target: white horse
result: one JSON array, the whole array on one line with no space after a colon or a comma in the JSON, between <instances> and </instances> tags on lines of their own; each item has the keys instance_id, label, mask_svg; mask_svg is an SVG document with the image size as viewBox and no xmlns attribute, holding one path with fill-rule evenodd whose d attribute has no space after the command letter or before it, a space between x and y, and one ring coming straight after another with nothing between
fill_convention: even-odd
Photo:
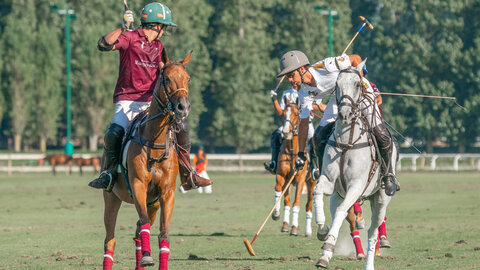
<instances>
[{"instance_id":1,"label":"white horse","mask_svg":"<svg viewBox=\"0 0 480 270\"><path fill-rule=\"evenodd\" d=\"M372 218L370 227L368 231L368 246L365 270L374 270L374 258L377 239L378 229L385 217L387 206L391 199L380 186L379 175L380 168L376 160L376 151L370 139L368 114L375 114L374 99L368 95L363 88L360 72L365 62L364 60L360 65L341 71L337 79L336 98L339 109L339 116L335 123L335 130L331 136L325 149L321 176L315 188L314 193L319 238L325 239L322 255L315 266L327 268L332 256L342 222L346 217L349 209L359 197L370 200L372 212ZM325 224L325 216L323 206L323 195L332 195L330 209L333 219L330 231ZM394 147L392 160L396 160L398 150Z\"/></svg>"}]
</instances>

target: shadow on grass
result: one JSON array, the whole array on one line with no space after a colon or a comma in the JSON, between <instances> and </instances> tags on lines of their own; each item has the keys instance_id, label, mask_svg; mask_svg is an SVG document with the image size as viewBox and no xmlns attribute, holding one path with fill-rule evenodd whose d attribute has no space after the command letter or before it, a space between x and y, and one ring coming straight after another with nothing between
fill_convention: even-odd
<instances>
[{"instance_id":1,"label":"shadow on grass","mask_svg":"<svg viewBox=\"0 0 480 270\"><path fill-rule=\"evenodd\" d=\"M213 258L213 260L220 261L281 261L284 259L280 258L274 258L271 257L267 258ZM197 255L191 254L190 254L188 258L184 259L175 258L170 260L174 261L210 261L211 259L204 257L198 257Z\"/></svg>"},{"instance_id":2,"label":"shadow on grass","mask_svg":"<svg viewBox=\"0 0 480 270\"><path fill-rule=\"evenodd\" d=\"M170 234L170 236L188 237L241 237L239 236L233 235L222 233L224 232L214 232L216 233L208 234L186 234L182 233L174 234Z\"/></svg>"}]
</instances>

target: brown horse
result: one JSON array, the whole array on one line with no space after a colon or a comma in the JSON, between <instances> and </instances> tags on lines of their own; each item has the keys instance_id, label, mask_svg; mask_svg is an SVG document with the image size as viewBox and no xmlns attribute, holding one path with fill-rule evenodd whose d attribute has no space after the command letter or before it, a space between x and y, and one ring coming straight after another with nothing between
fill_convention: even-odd
<instances>
[{"instance_id":1,"label":"brown horse","mask_svg":"<svg viewBox=\"0 0 480 270\"><path fill-rule=\"evenodd\" d=\"M49 155L37 161L39 166L43 166L44 161L48 161L49 162L52 169L53 176L54 175L56 175L56 166L59 165L64 165L62 164L68 165L68 162L70 162L72 158L72 156L65 154L57 155L59 154L52 154L54 155ZM66 174L68 174L68 170L67 169Z\"/></svg>"},{"instance_id":2,"label":"brown horse","mask_svg":"<svg viewBox=\"0 0 480 270\"><path fill-rule=\"evenodd\" d=\"M113 265L113 254L115 246L115 240L114 235L116 220L122 201L135 205L139 218L134 239L136 250L136 269L144 269L141 267L154 265L150 247L150 228L155 220L157 211L161 208L159 243L160 249L160 264L159 269L167 269L169 253L169 226L174 205L176 181L179 167L176 151L175 134L179 120L183 119L188 115L190 108L188 96L190 78L184 66L190 61L191 53L180 62L171 62L164 49L161 53L166 65L160 70L160 75L153 93L153 100L143 121L137 127L132 135L132 139L126 154L126 162L128 170L128 178L126 182L120 174L112 192L103 191L105 205L104 218L106 233L104 252L104 269L111 269ZM129 187L131 187L131 197L129 193Z\"/></svg>"},{"instance_id":3,"label":"brown horse","mask_svg":"<svg viewBox=\"0 0 480 270\"><path fill-rule=\"evenodd\" d=\"M67 164L70 173L71 175L71 169L74 162L79 168L80 175L83 175L83 169L82 171L83 166L93 166L94 170L94 174L100 172L101 165L100 160L101 159L97 157L85 158L80 157L78 158L72 158Z\"/></svg>"},{"instance_id":4,"label":"brown horse","mask_svg":"<svg viewBox=\"0 0 480 270\"><path fill-rule=\"evenodd\" d=\"M299 150L298 147L298 127L300 119L298 105L294 103L287 103L286 109L284 111L284 122L282 130L283 136L285 138L281 146L281 150L277 159L277 164L275 192L275 201L279 198L281 192L294 172L295 160ZM307 163L303 169L297 172L293 182L296 186L295 198L292 209L292 225L290 233L292 235L298 235L298 220L300 199L307 175ZM281 230L283 232L288 232L290 223L290 208L291 203L288 189L284 196L284 221ZM280 206L279 204L272 214L272 218L277 221L280 217ZM313 199L313 196L308 196L307 211L311 213L312 204L310 200ZM308 186L309 193L311 193L313 184Z\"/></svg>"}]
</instances>

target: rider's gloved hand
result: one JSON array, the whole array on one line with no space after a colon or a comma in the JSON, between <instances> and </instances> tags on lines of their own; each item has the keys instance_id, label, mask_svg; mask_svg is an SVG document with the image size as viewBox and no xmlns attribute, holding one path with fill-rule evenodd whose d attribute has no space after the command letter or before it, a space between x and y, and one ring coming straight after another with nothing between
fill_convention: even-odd
<instances>
[{"instance_id":1,"label":"rider's gloved hand","mask_svg":"<svg viewBox=\"0 0 480 270\"><path fill-rule=\"evenodd\" d=\"M298 156L295 162L295 169L298 171L302 170L304 166L307 159L305 155L305 152L300 152L299 151Z\"/></svg>"},{"instance_id":2,"label":"rider's gloved hand","mask_svg":"<svg viewBox=\"0 0 480 270\"><path fill-rule=\"evenodd\" d=\"M274 90L270 90L270 96L273 102L274 101L277 99L277 92Z\"/></svg>"},{"instance_id":3,"label":"rider's gloved hand","mask_svg":"<svg viewBox=\"0 0 480 270\"><path fill-rule=\"evenodd\" d=\"M126 10L124 13L123 17L123 21L122 26L126 31L133 31L134 29L133 25L134 21L134 13L130 10Z\"/></svg>"}]
</instances>

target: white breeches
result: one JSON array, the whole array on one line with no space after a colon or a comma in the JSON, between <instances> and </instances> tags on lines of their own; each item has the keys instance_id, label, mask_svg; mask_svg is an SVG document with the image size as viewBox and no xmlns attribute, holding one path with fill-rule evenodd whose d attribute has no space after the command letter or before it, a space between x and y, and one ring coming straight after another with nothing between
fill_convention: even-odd
<instances>
[{"instance_id":1,"label":"white breeches","mask_svg":"<svg viewBox=\"0 0 480 270\"><path fill-rule=\"evenodd\" d=\"M115 123L121 126L126 130L135 117L140 113L146 110L150 106L150 102L127 101L118 101L115 105L115 113L112 120L112 123Z\"/></svg>"}]
</instances>

